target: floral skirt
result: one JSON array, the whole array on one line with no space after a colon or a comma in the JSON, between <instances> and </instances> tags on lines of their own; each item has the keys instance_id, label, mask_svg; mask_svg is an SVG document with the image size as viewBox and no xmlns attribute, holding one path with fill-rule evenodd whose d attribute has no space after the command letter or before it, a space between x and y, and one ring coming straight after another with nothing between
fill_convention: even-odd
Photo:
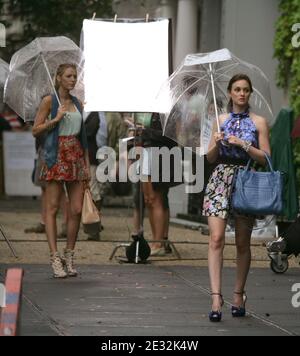
<instances>
[{"instance_id":1,"label":"floral skirt","mask_svg":"<svg viewBox=\"0 0 300 356\"><path fill-rule=\"evenodd\" d=\"M235 172L238 166L235 165L221 164L216 167L212 173L206 188L203 205L203 215L209 217L218 217L224 219L228 219L231 212L230 200L232 191L233 180Z\"/></svg>"},{"instance_id":2,"label":"floral skirt","mask_svg":"<svg viewBox=\"0 0 300 356\"><path fill-rule=\"evenodd\" d=\"M40 179L47 181L65 181L69 182L74 181L82 181L87 180L88 176L84 156L84 152L80 143L76 136L59 136L57 162L53 167L49 168L45 165L43 167L41 171Z\"/></svg>"},{"instance_id":3,"label":"floral skirt","mask_svg":"<svg viewBox=\"0 0 300 356\"><path fill-rule=\"evenodd\" d=\"M245 214L241 214L233 210L231 206L231 198L234 191L234 177L237 169L244 168L243 166L228 164L219 164L212 173L206 188L203 205L203 210L202 215L209 217L218 217L225 220L232 220L237 217L241 217L249 219L256 219L261 220L265 218L265 216Z\"/></svg>"}]
</instances>

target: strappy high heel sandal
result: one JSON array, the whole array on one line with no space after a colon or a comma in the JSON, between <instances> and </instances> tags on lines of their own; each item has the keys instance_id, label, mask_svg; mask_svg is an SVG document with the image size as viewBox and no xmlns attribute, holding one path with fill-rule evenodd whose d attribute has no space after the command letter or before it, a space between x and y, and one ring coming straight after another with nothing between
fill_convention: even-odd
<instances>
[{"instance_id":1,"label":"strappy high heel sandal","mask_svg":"<svg viewBox=\"0 0 300 356\"><path fill-rule=\"evenodd\" d=\"M243 300L243 304L238 307L234 306L231 307L231 312L233 317L245 317L246 313L246 310L245 305L247 300L247 296L245 292L245 291L241 292L234 292L234 294L241 295L242 295Z\"/></svg>"},{"instance_id":2,"label":"strappy high heel sandal","mask_svg":"<svg viewBox=\"0 0 300 356\"><path fill-rule=\"evenodd\" d=\"M65 278L68 276L64 269L62 259L58 252L54 252L56 253L51 253L50 258L50 262L53 270L53 274L54 278Z\"/></svg>"},{"instance_id":3,"label":"strappy high heel sandal","mask_svg":"<svg viewBox=\"0 0 300 356\"><path fill-rule=\"evenodd\" d=\"M222 314L221 310L214 311L212 310L209 314L209 320L212 322L220 322L222 318ZM224 302L222 294L218 293L211 293L211 296L217 295L218 296L221 298L221 302L220 306L221 308L224 304Z\"/></svg>"}]
</instances>

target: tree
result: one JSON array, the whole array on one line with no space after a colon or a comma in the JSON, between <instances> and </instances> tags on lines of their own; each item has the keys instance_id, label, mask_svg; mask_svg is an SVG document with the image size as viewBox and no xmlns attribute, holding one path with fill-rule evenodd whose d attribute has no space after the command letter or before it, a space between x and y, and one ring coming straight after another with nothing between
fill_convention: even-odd
<instances>
[{"instance_id":1,"label":"tree","mask_svg":"<svg viewBox=\"0 0 300 356\"><path fill-rule=\"evenodd\" d=\"M279 87L284 89L289 98L290 104L295 113L295 117L300 116L300 43L294 43L296 42L300 42L299 39L295 41L300 35L294 32L296 27L296 31L300 32L300 0L281 0L279 4L279 10L281 15L276 25L276 30L274 46L275 50L274 56L279 62L277 73L277 84ZM299 185L300 183L300 143L299 139L294 148L295 156L295 162L298 168L297 171L297 177ZM299 26L294 27L297 23Z\"/></svg>"},{"instance_id":2,"label":"tree","mask_svg":"<svg viewBox=\"0 0 300 356\"><path fill-rule=\"evenodd\" d=\"M81 29L83 19L88 18L92 18L94 12L99 17L112 17L112 0L8 0L6 1L0 1L0 7L1 13L6 12L6 25L9 26L17 19L21 19L21 24L20 33L15 33L7 36L7 45L4 51L4 56L8 60L12 53L32 40L37 37L48 36L54 36L63 35L72 39L75 43L79 43Z\"/></svg>"}]
</instances>

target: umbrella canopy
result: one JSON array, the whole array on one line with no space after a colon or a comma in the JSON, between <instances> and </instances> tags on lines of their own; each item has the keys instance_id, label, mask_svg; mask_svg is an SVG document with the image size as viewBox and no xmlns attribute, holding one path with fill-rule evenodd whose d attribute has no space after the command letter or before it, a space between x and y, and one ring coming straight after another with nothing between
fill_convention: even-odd
<instances>
[{"instance_id":1,"label":"umbrella canopy","mask_svg":"<svg viewBox=\"0 0 300 356\"><path fill-rule=\"evenodd\" d=\"M291 137L291 133L293 125L293 109L285 108L280 111L275 124L272 129L271 136L271 144L273 167L276 170L283 172L285 176L284 197L284 205L283 216L290 221L292 221L296 219L299 209L298 201L297 186L295 168L293 162L293 153Z\"/></svg>"},{"instance_id":2,"label":"umbrella canopy","mask_svg":"<svg viewBox=\"0 0 300 356\"><path fill-rule=\"evenodd\" d=\"M299 117L294 124L293 131L292 129L291 137L294 139L296 139L300 137L300 117Z\"/></svg>"},{"instance_id":3,"label":"umbrella canopy","mask_svg":"<svg viewBox=\"0 0 300 356\"><path fill-rule=\"evenodd\" d=\"M249 76L252 82L254 91L250 100L251 111L266 118L271 126L274 121L272 110L271 97L268 79L258 67L243 61L235 56L228 49L223 49L215 52L200 54L192 54L187 56L183 62L172 75L164 86L159 94L159 99L164 98L167 104L165 112L161 114L164 132L164 134L184 146L192 147L194 151L197 147L202 146L206 154L214 122L217 118L218 129L219 129L218 116L222 113L227 113L228 98L227 87L230 80L235 74L245 74Z\"/></svg>"},{"instance_id":4,"label":"umbrella canopy","mask_svg":"<svg viewBox=\"0 0 300 356\"><path fill-rule=\"evenodd\" d=\"M4 87L9 71L9 64L5 62L5 61L0 58L0 101L2 104L3 100Z\"/></svg>"},{"instance_id":5,"label":"umbrella canopy","mask_svg":"<svg viewBox=\"0 0 300 356\"><path fill-rule=\"evenodd\" d=\"M59 65L66 63L77 65L78 77L77 89L82 91L83 81L83 54L79 47L70 39L62 36L52 37L37 38L33 41L15 53L12 57L10 64L8 77L5 85L4 100L16 113L26 121L34 120L38 108L42 98L47 95L54 93L57 95L55 90L53 81L55 77L56 71Z\"/></svg>"}]
</instances>

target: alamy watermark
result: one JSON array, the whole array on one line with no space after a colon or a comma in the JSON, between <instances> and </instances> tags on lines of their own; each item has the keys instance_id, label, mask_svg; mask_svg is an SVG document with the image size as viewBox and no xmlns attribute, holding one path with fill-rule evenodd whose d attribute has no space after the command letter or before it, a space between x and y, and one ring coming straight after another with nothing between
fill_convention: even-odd
<instances>
[{"instance_id":1,"label":"alamy watermark","mask_svg":"<svg viewBox=\"0 0 300 356\"><path fill-rule=\"evenodd\" d=\"M195 149L184 147L185 148L175 147L170 149L166 147L151 147L147 148L141 147L133 147L128 151L127 140L120 140L119 143L118 161L116 152L111 147L103 147L98 150L96 158L101 162L97 168L96 176L98 181L103 183L108 182L114 182L118 181L124 183L129 181L133 183L148 181L150 176L151 182L156 183L160 182L165 183L169 183L172 185L178 185L184 182L186 193L198 193L202 192L204 185L204 156L203 151L200 147ZM127 164L130 160L131 164ZM118 170L115 169L118 165Z\"/></svg>"},{"instance_id":2,"label":"alamy watermark","mask_svg":"<svg viewBox=\"0 0 300 356\"><path fill-rule=\"evenodd\" d=\"M4 24L0 23L0 47L6 47L6 29Z\"/></svg>"},{"instance_id":3,"label":"alamy watermark","mask_svg":"<svg viewBox=\"0 0 300 356\"><path fill-rule=\"evenodd\" d=\"M293 32L297 33L292 37L292 46L295 48L299 48L300 46L300 23L295 23L292 27L292 32Z\"/></svg>"},{"instance_id":4,"label":"alamy watermark","mask_svg":"<svg viewBox=\"0 0 300 356\"><path fill-rule=\"evenodd\" d=\"M293 293L295 293L292 298L292 301L291 301L294 308L300 308L300 283L297 283L293 285L291 290L292 290Z\"/></svg>"},{"instance_id":5,"label":"alamy watermark","mask_svg":"<svg viewBox=\"0 0 300 356\"><path fill-rule=\"evenodd\" d=\"M1 283L0 284L0 308L2 308L6 307L6 290L5 286Z\"/></svg>"}]
</instances>

